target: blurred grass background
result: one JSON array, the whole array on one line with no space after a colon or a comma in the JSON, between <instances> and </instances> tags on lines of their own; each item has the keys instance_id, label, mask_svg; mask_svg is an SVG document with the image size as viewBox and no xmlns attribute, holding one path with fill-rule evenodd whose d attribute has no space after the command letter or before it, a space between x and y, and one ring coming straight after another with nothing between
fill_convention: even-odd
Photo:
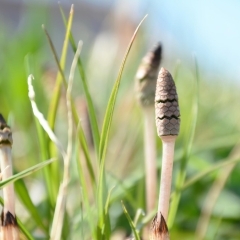
<instances>
[{"instance_id":1,"label":"blurred grass background","mask_svg":"<svg viewBox=\"0 0 240 240\"><path fill-rule=\"evenodd\" d=\"M35 123L27 92L27 75L25 63L26 55L30 61L30 69L35 78L36 102L46 117L57 71L56 64L41 26L43 23L51 36L57 52L60 56L65 33L65 29L57 3L42 4L35 2L0 1L0 69L0 92L1 112L7 119L12 128L14 143L13 147L14 171L19 172L42 161ZM240 158L239 132L240 128L239 93L239 83L220 77L211 78L199 65L199 84L197 88L194 60L178 61L177 56L169 56L165 51L161 66L168 68L175 77L180 102L181 118L181 130L176 145L176 153L174 169L175 179L186 147L191 124L194 95L199 94L199 109L192 149L187 166L187 180L215 166L220 162ZM110 216L114 238L121 239L121 233L130 235L131 229L122 211L121 202L122 199L133 219L138 208L145 209L144 182L142 115L134 94L134 76L142 57L155 43L147 34L150 27L147 20L141 28L134 43L125 67L114 114L106 160L107 178L109 188L115 186L111 200ZM111 90L129 41L140 18L137 20L117 11L117 7L96 5L85 1L75 5L75 11L72 31L75 40L83 39L83 48L81 57L100 126L102 125L104 113ZM174 225L170 231L173 239L195 239L198 227L206 220L202 211L205 204L213 200L209 194L217 188L228 168L224 166L218 170L211 172L183 190ZM232 170L226 178L226 182L223 186L211 212L205 239L240 239L239 225L240 221L240 166L236 162ZM68 230L68 238L65 234L64 239L78 239L83 229L81 206L82 196L74 160L71 167L72 174L67 205L70 225L65 226ZM39 172L23 179L32 200L41 215L44 225L50 227L49 214L52 210L49 205L43 172ZM88 132L85 100L79 74L76 72L73 94L78 112L81 117L90 148L92 143ZM36 239L46 239L45 235L33 221L30 213L19 197L16 213ZM58 111L55 131L60 140L66 144L66 106L63 92ZM69 46L65 72L68 77L73 54ZM161 163L161 143L158 139L158 167ZM62 3L63 8L67 16L71 5ZM159 39L163 45L163 52L165 43ZM17 189L21 185L16 183Z\"/></svg>"}]
</instances>

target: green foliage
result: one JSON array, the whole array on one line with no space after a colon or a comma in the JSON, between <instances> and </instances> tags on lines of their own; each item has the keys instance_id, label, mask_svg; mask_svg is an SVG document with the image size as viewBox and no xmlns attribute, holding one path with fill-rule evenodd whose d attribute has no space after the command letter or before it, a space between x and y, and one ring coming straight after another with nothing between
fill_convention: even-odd
<instances>
[{"instance_id":1,"label":"green foliage","mask_svg":"<svg viewBox=\"0 0 240 240\"><path fill-rule=\"evenodd\" d=\"M117 234L123 238L131 234L140 239L143 227L148 225L155 213L150 213L139 220L138 226L131 220L139 209L145 209L145 204L142 127L142 116L135 102L133 91L134 70L141 57L139 53L144 46L139 39L143 36L141 31L137 39L131 39L125 55L116 56L114 62L108 66L109 76L118 76L113 79L101 79L102 69L97 69L99 78L94 80L87 76L98 67L89 63L84 55L78 59L78 71L72 95L72 110L75 127L74 144L74 152L71 162L71 179L68 185L67 209L62 209L66 216L62 233L62 239L111 239L112 235ZM0 99L2 107L1 111L5 116L9 115L14 136L13 153L15 174L12 178L0 183L1 187L14 180L17 196L26 214L22 215L17 206L16 211L21 232L28 239L49 239L50 232L60 184L62 180L64 167L59 153L32 113L27 95L27 75L33 73L36 79L34 83L37 104L43 115L47 117L50 125L65 147L67 140L65 96L67 86L68 58L68 45L75 52L76 46L72 30L73 8L68 19L60 7L63 20L62 30L67 29L62 41L63 45L59 61L58 56L59 52L51 38L51 30L47 35L47 41L43 32L40 36L41 28L32 28L32 34L23 34L7 45L0 60L4 69L0 77ZM223 170L234 163L234 168L221 189L215 205L210 214L209 226L205 234L205 239L240 239L240 232L238 226L240 218L238 203L240 199L239 180L240 162L239 141L239 113L238 109L239 87L231 83L222 82L218 79L202 79L200 69L183 64L178 66L174 74L179 96L181 115L181 129L176 145L172 201L169 219L172 239L195 239L198 222L202 214L203 205L210 189L221 176ZM40 64L50 59L56 65L57 71L53 81L54 89L47 84ZM87 107L87 113L79 110L78 95ZM161 141L158 140L158 166L160 171L161 155ZM34 188L39 188L38 202L33 193ZM2 49L8 39L0 38L0 45ZM89 117L90 129L85 126L86 116ZM83 49L91 49L93 46L84 43ZM26 56L27 71L24 75L24 60ZM102 105L99 100L99 95L103 96ZM55 157L59 160L45 160ZM98 56L105 62L104 56ZM89 134L93 139L93 144L89 138ZM49 89L51 97L47 94ZM49 29L47 23L45 29ZM46 47L49 41L50 47Z\"/></svg>"}]
</instances>

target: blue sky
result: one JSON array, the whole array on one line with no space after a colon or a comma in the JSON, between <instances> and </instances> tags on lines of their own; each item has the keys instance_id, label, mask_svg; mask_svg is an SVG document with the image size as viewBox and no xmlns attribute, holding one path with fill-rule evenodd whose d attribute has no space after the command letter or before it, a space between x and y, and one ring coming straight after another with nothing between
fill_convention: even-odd
<instances>
[{"instance_id":1,"label":"blue sky","mask_svg":"<svg viewBox=\"0 0 240 240\"><path fill-rule=\"evenodd\" d=\"M202 70L206 70L211 75L219 76L224 79L237 81L240 82L240 0L110 0L84 0L98 7L105 4L115 5L115 3L130 15L138 22L145 14L149 14L147 19L144 24L148 26L148 38L151 43L162 41L164 53L172 59L178 58L183 61L191 59L192 53L195 53L199 64ZM71 0L63 0L61 1L71 3ZM73 0L75 3L82 0Z\"/></svg>"},{"instance_id":2,"label":"blue sky","mask_svg":"<svg viewBox=\"0 0 240 240\"><path fill-rule=\"evenodd\" d=\"M210 74L234 80L240 82L240 0L149 0L120 0L112 2L119 2L124 6L124 10L133 16L138 21L147 13L149 14L147 20L149 31L149 38L152 38L152 41L162 41L167 54L173 55L175 50L181 50L186 55L192 56L192 52L196 54L199 65ZM185 56L178 56L180 58Z\"/></svg>"},{"instance_id":3,"label":"blue sky","mask_svg":"<svg viewBox=\"0 0 240 240\"><path fill-rule=\"evenodd\" d=\"M236 0L224 0L180 1L175 0L161 1L154 0L147 3L146 2L141 10L148 9L150 18L155 30L163 28L169 35L173 42L177 42L178 46L183 48L185 52L191 53L195 51L200 65L207 70L220 76L229 76L229 78L236 80L240 82L240 1Z\"/></svg>"}]
</instances>

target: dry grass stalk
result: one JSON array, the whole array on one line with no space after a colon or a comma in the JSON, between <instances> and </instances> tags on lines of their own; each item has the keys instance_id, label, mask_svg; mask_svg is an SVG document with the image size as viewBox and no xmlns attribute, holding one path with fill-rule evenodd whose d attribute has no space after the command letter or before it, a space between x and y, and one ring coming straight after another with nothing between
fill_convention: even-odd
<instances>
[{"instance_id":1,"label":"dry grass stalk","mask_svg":"<svg viewBox=\"0 0 240 240\"><path fill-rule=\"evenodd\" d=\"M44 129L50 138L58 148L62 155L64 163L64 168L63 181L60 186L56 204L50 236L50 240L57 240L61 239L61 235L64 217L66 209L67 189L70 178L69 167L72 154L72 148L73 128L71 106L71 93L73 80L74 76L74 72L77 64L77 60L81 52L82 42L79 42L77 50L74 57L70 72L68 87L66 96L67 100L68 118L68 142L67 151L66 153L61 143L56 136L50 127L48 123L41 112L39 111L35 101L35 92L32 84L33 76L29 74L28 81L28 91L29 89L28 95L31 102L33 112L36 117L41 125Z\"/></svg>"},{"instance_id":2,"label":"dry grass stalk","mask_svg":"<svg viewBox=\"0 0 240 240\"><path fill-rule=\"evenodd\" d=\"M157 76L161 59L161 55L162 49L160 44L157 44L152 51L148 52L146 56L144 57L138 70L136 76L136 87L137 97L140 104L142 108L144 117L144 144L146 176L146 205L147 212L151 212L156 205L157 187L157 178L156 155L156 150L154 121L154 102Z\"/></svg>"},{"instance_id":3,"label":"dry grass stalk","mask_svg":"<svg viewBox=\"0 0 240 240\"><path fill-rule=\"evenodd\" d=\"M171 75L165 68L161 68L157 81L155 101L155 105L156 123L158 136L161 138L163 147L162 156L162 164L161 177L159 197L158 209L158 213L153 221L153 225L158 227L152 228L152 235L156 237L151 239L169 239L167 228L165 227L168 216L169 205L171 189L172 175L172 171L174 155L174 147L176 138L179 132L180 122L180 115L178 103L178 96L176 90L175 84Z\"/></svg>"},{"instance_id":4,"label":"dry grass stalk","mask_svg":"<svg viewBox=\"0 0 240 240\"><path fill-rule=\"evenodd\" d=\"M19 240L19 232L15 214L15 198L14 187L12 183L11 183L3 187L3 195L4 205L3 210L1 216L1 240ZM8 178L12 176L12 163L11 150L13 141L12 138L12 133L10 127L6 123L2 115L0 113L0 154L1 174L2 180L6 180Z\"/></svg>"}]
</instances>

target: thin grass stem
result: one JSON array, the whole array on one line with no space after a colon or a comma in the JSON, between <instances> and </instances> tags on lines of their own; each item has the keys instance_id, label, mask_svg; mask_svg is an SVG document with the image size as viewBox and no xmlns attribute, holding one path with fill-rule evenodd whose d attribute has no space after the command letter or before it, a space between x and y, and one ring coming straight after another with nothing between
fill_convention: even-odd
<instances>
[{"instance_id":1,"label":"thin grass stem","mask_svg":"<svg viewBox=\"0 0 240 240\"><path fill-rule=\"evenodd\" d=\"M80 54L82 46L82 42L79 42L78 47L73 60L70 72L68 86L66 96L67 109L68 117L68 141L67 152L64 159L64 168L63 181L60 187L57 199L56 207L54 215L52 228L50 236L52 240L57 240L61 239L61 232L63 225L64 215L66 206L67 192L67 188L70 178L69 173L70 161L72 156L72 152L73 130L73 119L72 115L71 96L74 74L77 63L77 60Z\"/></svg>"}]
</instances>

